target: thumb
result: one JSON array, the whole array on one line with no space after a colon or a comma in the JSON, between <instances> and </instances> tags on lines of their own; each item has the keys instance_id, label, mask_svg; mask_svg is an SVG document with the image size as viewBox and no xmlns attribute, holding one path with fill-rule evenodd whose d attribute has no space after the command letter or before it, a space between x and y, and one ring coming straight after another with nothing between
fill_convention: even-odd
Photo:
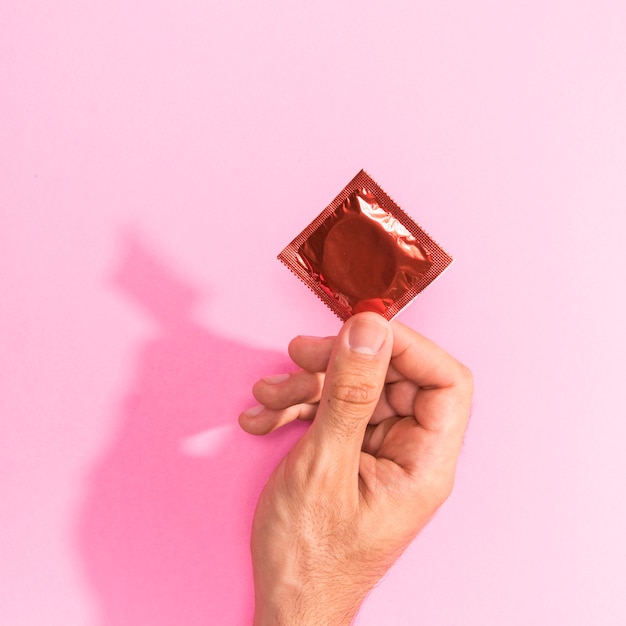
<instances>
[{"instance_id":1,"label":"thumb","mask_svg":"<svg viewBox=\"0 0 626 626\"><path fill-rule=\"evenodd\" d=\"M345 466L345 462L356 463L357 470L365 430L382 392L392 352L393 336L389 322L376 313L366 312L354 315L345 323L334 344L326 372L324 386L315 419L308 434L317 454L326 457L336 466Z\"/></svg>"}]
</instances>

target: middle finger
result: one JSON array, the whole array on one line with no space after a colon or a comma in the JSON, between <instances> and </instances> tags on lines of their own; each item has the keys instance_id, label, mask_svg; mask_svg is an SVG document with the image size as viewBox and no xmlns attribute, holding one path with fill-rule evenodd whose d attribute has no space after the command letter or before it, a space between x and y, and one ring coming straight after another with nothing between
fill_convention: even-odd
<instances>
[{"instance_id":1,"label":"middle finger","mask_svg":"<svg viewBox=\"0 0 626 626\"><path fill-rule=\"evenodd\" d=\"M252 391L253 395L258 402L269 409L280 410L293 405L305 403L313 404L319 401L324 381L324 374L301 370L292 373L269 376L260 380L254 384Z\"/></svg>"}]
</instances>

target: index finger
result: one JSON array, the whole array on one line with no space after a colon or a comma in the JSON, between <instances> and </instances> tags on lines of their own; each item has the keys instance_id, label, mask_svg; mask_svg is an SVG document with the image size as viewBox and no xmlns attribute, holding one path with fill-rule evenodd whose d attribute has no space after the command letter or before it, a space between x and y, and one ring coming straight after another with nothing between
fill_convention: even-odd
<instances>
[{"instance_id":1,"label":"index finger","mask_svg":"<svg viewBox=\"0 0 626 626\"><path fill-rule=\"evenodd\" d=\"M414 403L414 416L419 425L428 430L445 434L444 440L450 443L449 436L454 434L453 438L460 444L469 417L473 388L473 376L468 368L435 343L413 330L397 322L392 323L394 338L392 353L392 364L399 374L416 385L418 389Z\"/></svg>"},{"instance_id":2,"label":"index finger","mask_svg":"<svg viewBox=\"0 0 626 626\"><path fill-rule=\"evenodd\" d=\"M469 382L467 376L471 378L471 374L466 366L453 357L436 343L401 323L393 321L392 325L394 340L392 352L392 363L397 372L423 389L441 389Z\"/></svg>"}]
</instances>

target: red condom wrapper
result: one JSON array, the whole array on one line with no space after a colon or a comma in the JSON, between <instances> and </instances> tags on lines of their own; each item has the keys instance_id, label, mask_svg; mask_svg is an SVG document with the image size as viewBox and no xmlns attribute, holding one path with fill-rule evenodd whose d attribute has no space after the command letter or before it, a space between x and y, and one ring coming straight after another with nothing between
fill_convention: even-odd
<instances>
[{"instance_id":1,"label":"red condom wrapper","mask_svg":"<svg viewBox=\"0 0 626 626\"><path fill-rule=\"evenodd\" d=\"M353 314L364 311L374 311L389 320L450 265L453 259L385 193L365 171L361 170L329 205L277 257L344 321Z\"/></svg>"}]
</instances>

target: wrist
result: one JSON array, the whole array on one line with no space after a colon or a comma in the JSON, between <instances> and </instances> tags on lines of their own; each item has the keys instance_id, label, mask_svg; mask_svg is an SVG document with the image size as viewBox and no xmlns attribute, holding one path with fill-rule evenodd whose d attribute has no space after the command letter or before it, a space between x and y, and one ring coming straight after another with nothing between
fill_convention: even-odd
<instances>
[{"instance_id":1,"label":"wrist","mask_svg":"<svg viewBox=\"0 0 626 626\"><path fill-rule=\"evenodd\" d=\"M348 593L334 594L330 595L307 585L307 589L299 588L295 586L280 589L274 588L269 591L256 591L255 596L255 609L253 626L350 626L358 611L361 601L350 597Z\"/></svg>"}]
</instances>

